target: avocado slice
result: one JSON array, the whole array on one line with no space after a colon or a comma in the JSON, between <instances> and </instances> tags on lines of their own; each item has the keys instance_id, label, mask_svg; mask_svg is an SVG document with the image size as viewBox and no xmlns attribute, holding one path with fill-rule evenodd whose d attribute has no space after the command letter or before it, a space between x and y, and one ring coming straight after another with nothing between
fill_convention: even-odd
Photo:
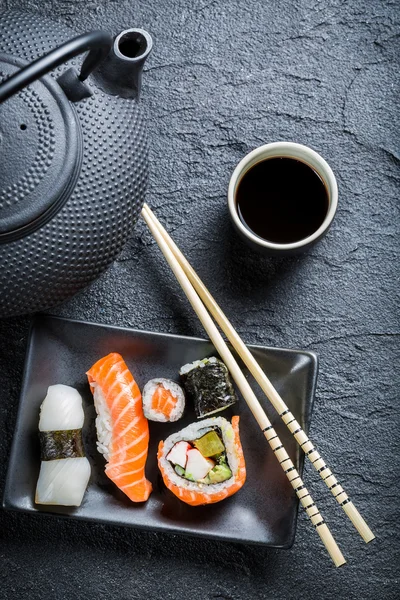
<instances>
[{"instance_id":1,"label":"avocado slice","mask_svg":"<svg viewBox=\"0 0 400 600\"><path fill-rule=\"evenodd\" d=\"M216 431L212 430L193 442L194 445L200 452L205 458L214 456L223 452L225 449L224 445Z\"/></svg>"},{"instance_id":2,"label":"avocado slice","mask_svg":"<svg viewBox=\"0 0 400 600\"><path fill-rule=\"evenodd\" d=\"M215 466L208 474L204 480L205 483L209 484L216 483L220 483L229 479L232 475L230 468L225 464L221 464Z\"/></svg>"}]
</instances>

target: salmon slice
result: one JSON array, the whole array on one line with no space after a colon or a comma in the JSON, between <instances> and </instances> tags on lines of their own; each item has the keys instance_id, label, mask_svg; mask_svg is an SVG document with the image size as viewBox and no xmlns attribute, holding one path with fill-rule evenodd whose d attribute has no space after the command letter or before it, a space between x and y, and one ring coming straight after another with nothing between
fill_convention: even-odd
<instances>
[{"instance_id":1,"label":"salmon slice","mask_svg":"<svg viewBox=\"0 0 400 600\"><path fill-rule=\"evenodd\" d=\"M179 486L172 482L162 464L161 459L163 455L164 442L160 441L158 448L158 463L163 479L164 483L168 489L182 501L192 506L196 506L218 502L234 494L244 485L246 478L246 474L245 461L239 435L239 416L233 416L231 424L234 432L234 441L238 462L238 467L234 478L234 482L227 487L218 492L212 492L213 485L204 485L201 491L192 491Z\"/></svg>"},{"instance_id":2,"label":"salmon slice","mask_svg":"<svg viewBox=\"0 0 400 600\"><path fill-rule=\"evenodd\" d=\"M156 389L152 397L151 408L156 411L162 413L168 420L170 417L172 412L176 405L178 401L177 399L169 389L165 389L163 385L159 385Z\"/></svg>"},{"instance_id":3,"label":"salmon slice","mask_svg":"<svg viewBox=\"0 0 400 600\"><path fill-rule=\"evenodd\" d=\"M148 422L143 413L141 393L134 379L122 357L116 353L111 353L94 364L87 373L88 380L93 394L97 413L96 426L99 440L98 445L99 451L103 453L107 461L105 473L133 502L142 502L147 500L152 490L152 486L145 476L145 466L148 452L149 436Z\"/></svg>"}]
</instances>

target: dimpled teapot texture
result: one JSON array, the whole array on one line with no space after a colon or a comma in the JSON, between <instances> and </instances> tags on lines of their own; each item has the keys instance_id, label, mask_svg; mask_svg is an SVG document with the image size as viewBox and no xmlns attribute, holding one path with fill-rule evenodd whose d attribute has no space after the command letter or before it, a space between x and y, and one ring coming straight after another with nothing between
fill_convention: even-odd
<instances>
[{"instance_id":1,"label":"dimpled teapot texture","mask_svg":"<svg viewBox=\"0 0 400 600\"><path fill-rule=\"evenodd\" d=\"M70 178L68 196L64 204L52 218L35 230L11 240L0 241L0 317L43 310L63 301L98 277L114 259L126 241L140 213L147 181L148 157L147 138L142 114L136 98L123 98L105 93L99 88L93 74L86 81L94 95L74 103L72 110L78 122L77 135L67 131L68 127L50 103L57 104L44 85L38 81L0 105L0 139L9 136L16 165L13 172L0 144L0 225L3 213L13 205L17 213L24 204L24 198L56 173L62 153L68 151L68 144L81 162L75 181ZM31 61L78 34L63 26L42 18L36 22L33 14L5 13L0 16L0 81L6 78L3 65L9 65L5 56ZM10 111L12 101L19 102L26 114L25 122L20 124L1 118L1 112ZM83 59L81 55L46 76L54 80L71 65L79 69ZM65 94L59 87L56 94ZM29 139L26 151L23 145ZM10 122L15 128L10 132Z\"/></svg>"}]
</instances>

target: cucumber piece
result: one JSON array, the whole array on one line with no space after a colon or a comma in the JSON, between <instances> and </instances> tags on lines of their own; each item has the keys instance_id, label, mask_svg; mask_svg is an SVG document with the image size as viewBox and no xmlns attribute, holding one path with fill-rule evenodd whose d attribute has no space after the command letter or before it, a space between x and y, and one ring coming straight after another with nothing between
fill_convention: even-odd
<instances>
[{"instance_id":1,"label":"cucumber piece","mask_svg":"<svg viewBox=\"0 0 400 600\"><path fill-rule=\"evenodd\" d=\"M216 461L218 465L225 465L227 464L226 453L224 452L215 457L214 458Z\"/></svg>"},{"instance_id":2,"label":"cucumber piece","mask_svg":"<svg viewBox=\"0 0 400 600\"><path fill-rule=\"evenodd\" d=\"M185 476L185 469L178 465L175 465L175 472L180 476Z\"/></svg>"}]
</instances>

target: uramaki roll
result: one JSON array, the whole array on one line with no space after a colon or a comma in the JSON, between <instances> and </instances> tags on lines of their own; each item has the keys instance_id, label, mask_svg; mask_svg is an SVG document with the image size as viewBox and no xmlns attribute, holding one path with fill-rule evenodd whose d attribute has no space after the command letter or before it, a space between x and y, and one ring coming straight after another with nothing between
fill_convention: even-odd
<instances>
[{"instance_id":1,"label":"uramaki roll","mask_svg":"<svg viewBox=\"0 0 400 600\"><path fill-rule=\"evenodd\" d=\"M160 442L158 450L158 464L165 484L179 499L192 506L196 506L218 502L236 493L245 484L246 474L245 462L239 435L239 416L234 416L231 423L222 417L214 417L193 423L180 431L171 435L164 441Z\"/></svg>"}]
</instances>

